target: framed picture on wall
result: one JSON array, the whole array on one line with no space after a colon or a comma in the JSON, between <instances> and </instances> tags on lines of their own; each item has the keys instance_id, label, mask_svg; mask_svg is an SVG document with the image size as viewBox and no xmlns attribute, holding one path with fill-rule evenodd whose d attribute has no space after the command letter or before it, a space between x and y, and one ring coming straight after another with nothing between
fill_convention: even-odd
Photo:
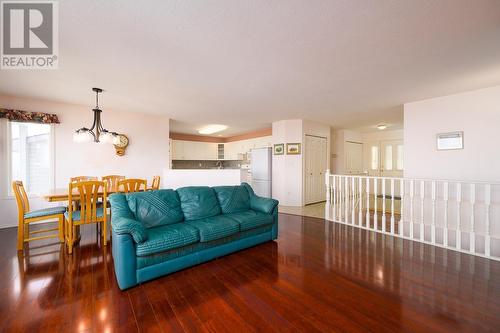
<instances>
[{"instance_id":1,"label":"framed picture on wall","mask_svg":"<svg viewBox=\"0 0 500 333\"><path fill-rule=\"evenodd\" d=\"M301 143L287 143L286 147L287 155L297 155L301 154Z\"/></svg>"},{"instance_id":2,"label":"framed picture on wall","mask_svg":"<svg viewBox=\"0 0 500 333\"><path fill-rule=\"evenodd\" d=\"M274 144L274 155L283 155L284 153L284 144Z\"/></svg>"},{"instance_id":3,"label":"framed picture on wall","mask_svg":"<svg viewBox=\"0 0 500 333\"><path fill-rule=\"evenodd\" d=\"M440 150L455 150L462 149L464 148L463 141L463 132L459 131L455 132L443 133L437 134L437 149Z\"/></svg>"}]
</instances>

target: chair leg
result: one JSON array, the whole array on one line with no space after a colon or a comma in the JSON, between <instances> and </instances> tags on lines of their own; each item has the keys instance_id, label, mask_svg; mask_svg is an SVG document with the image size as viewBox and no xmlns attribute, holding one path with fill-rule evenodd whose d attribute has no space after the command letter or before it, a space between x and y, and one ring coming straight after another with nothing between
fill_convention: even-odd
<instances>
[{"instance_id":1,"label":"chair leg","mask_svg":"<svg viewBox=\"0 0 500 333\"><path fill-rule=\"evenodd\" d=\"M106 220L102 222L102 229L103 243L105 247L107 244L107 224Z\"/></svg>"},{"instance_id":2,"label":"chair leg","mask_svg":"<svg viewBox=\"0 0 500 333\"><path fill-rule=\"evenodd\" d=\"M18 229L17 250L19 251L21 251L23 250L24 242L24 220L20 220L19 222Z\"/></svg>"},{"instance_id":3,"label":"chair leg","mask_svg":"<svg viewBox=\"0 0 500 333\"><path fill-rule=\"evenodd\" d=\"M30 238L30 226L27 222L25 225L24 223L24 240L26 240L26 239Z\"/></svg>"},{"instance_id":4,"label":"chair leg","mask_svg":"<svg viewBox=\"0 0 500 333\"><path fill-rule=\"evenodd\" d=\"M74 230L75 228L68 220L67 231L68 236L67 239L68 252L71 256L73 249L73 244L74 240L73 237L75 230Z\"/></svg>"},{"instance_id":5,"label":"chair leg","mask_svg":"<svg viewBox=\"0 0 500 333\"><path fill-rule=\"evenodd\" d=\"M58 226L59 235L59 239L61 243L64 243L64 228L65 220L64 215L60 215L59 217Z\"/></svg>"}]
</instances>

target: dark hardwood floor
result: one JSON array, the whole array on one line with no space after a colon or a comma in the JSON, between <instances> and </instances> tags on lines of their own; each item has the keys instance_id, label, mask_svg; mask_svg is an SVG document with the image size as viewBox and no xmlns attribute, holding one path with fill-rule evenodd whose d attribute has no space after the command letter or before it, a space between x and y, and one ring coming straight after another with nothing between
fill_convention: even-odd
<instances>
[{"instance_id":1,"label":"dark hardwood floor","mask_svg":"<svg viewBox=\"0 0 500 333\"><path fill-rule=\"evenodd\" d=\"M303 332L362 331L382 332L391 331L449 332L468 331L500 331L500 263L390 237L314 218L281 214L279 239L150 282L124 292L119 290L115 280L110 246L106 249L98 244L95 227L89 226L82 230L82 240L72 256L67 255L62 245L48 241L33 243L24 257L16 254L16 228L0 230L0 332L115 332L192 332L299 331Z\"/></svg>"}]
</instances>

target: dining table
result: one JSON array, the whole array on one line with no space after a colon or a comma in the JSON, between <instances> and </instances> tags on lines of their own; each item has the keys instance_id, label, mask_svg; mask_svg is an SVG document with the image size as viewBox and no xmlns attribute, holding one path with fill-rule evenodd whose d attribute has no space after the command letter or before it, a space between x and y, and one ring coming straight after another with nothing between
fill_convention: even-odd
<instances>
[{"instance_id":1,"label":"dining table","mask_svg":"<svg viewBox=\"0 0 500 333\"><path fill-rule=\"evenodd\" d=\"M57 188L51 190L45 194L41 195L43 199L49 202L54 202L69 201L69 188ZM77 188L74 188L72 195L73 202L74 201L79 201L79 194ZM108 190L106 194L109 195L120 191L113 190ZM146 191L154 190L152 188L147 188ZM99 194L103 195L103 191L99 191ZM143 191L145 190L140 190Z\"/></svg>"},{"instance_id":2,"label":"dining table","mask_svg":"<svg viewBox=\"0 0 500 333\"><path fill-rule=\"evenodd\" d=\"M42 195L43 199L49 202L69 201L69 188L56 188ZM72 198L75 202L79 200L79 194L77 188L75 188L72 194ZM108 190L107 193L108 196L113 193L118 192L116 191ZM99 194L102 195L104 191L99 191Z\"/></svg>"}]
</instances>

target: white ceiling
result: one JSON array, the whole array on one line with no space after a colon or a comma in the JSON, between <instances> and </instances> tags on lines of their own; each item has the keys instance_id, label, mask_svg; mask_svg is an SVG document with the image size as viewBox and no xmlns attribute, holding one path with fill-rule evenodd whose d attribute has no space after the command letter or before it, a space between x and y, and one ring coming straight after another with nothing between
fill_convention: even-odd
<instances>
[{"instance_id":1,"label":"white ceiling","mask_svg":"<svg viewBox=\"0 0 500 333\"><path fill-rule=\"evenodd\" d=\"M0 92L13 95L36 97L92 106L94 97L90 88L96 85L107 90L101 100L103 109L168 114L183 132L193 131L198 124L219 123L229 125L230 129L223 135L268 127L273 120L303 118L324 122L333 126L367 130L382 122L402 126L402 103L500 84L500 0L400 0L396 1L350 0L305 0L297 1L262 0L258 1L228 0L204 1L60 0L60 44L59 71L0 71Z\"/></svg>"}]
</instances>

